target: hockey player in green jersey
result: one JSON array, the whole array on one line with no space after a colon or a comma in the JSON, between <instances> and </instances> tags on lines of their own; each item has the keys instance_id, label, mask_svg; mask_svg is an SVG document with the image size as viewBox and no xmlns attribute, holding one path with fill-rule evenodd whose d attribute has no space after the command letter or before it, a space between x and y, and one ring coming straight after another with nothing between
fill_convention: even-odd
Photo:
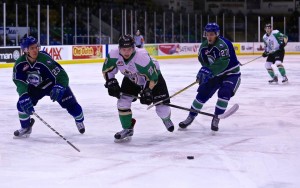
<instances>
[{"instance_id":1,"label":"hockey player in green jersey","mask_svg":"<svg viewBox=\"0 0 300 188\"><path fill-rule=\"evenodd\" d=\"M284 47L285 47L288 41L288 37L277 30L272 30L272 28L271 24L266 24L265 27L266 34L263 36L263 40L265 45L265 50L262 56L267 58L265 65L265 67L267 70L272 79L268 81L270 82L268 83L278 83L278 78L274 71L272 67L272 63L276 65L283 79L282 78L282 83L284 83L288 82L288 79L286 75L286 71L283 65L282 65L285 53Z\"/></svg>"},{"instance_id":2,"label":"hockey player in green jersey","mask_svg":"<svg viewBox=\"0 0 300 188\"><path fill-rule=\"evenodd\" d=\"M220 30L219 26L215 23L209 23L205 26L204 33L204 37L208 40L206 40L201 44L198 55L198 59L202 66L199 71L196 77L199 82L198 93L195 99L192 104L191 109L199 111L201 110L203 106L214 94L216 91L218 94L218 99L216 104L214 113L216 116L220 115L224 113L227 107L229 101L235 94L240 84L241 78L239 63L236 56L234 48L231 42L225 38L219 35ZM190 125L198 114L194 112L190 112L186 120L179 123L179 127L183 129ZM211 131L218 131L219 118L213 117L211 124Z\"/></svg>"},{"instance_id":3,"label":"hockey player in green jersey","mask_svg":"<svg viewBox=\"0 0 300 188\"><path fill-rule=\"evenodd\" d=\"M17 91L19 95L19 99L17 105L18 112L21 125L21 129L15 131L14 134L17 137L27 137L31 134L34 121L34 119L29 117L35 112L34 107L38 102L41 99L45 96L49 96L53 102L57 101L61 107L66 109L69 114L73 116L79 132L83 134L86 131L83 123L84 118L82 108L78 103L69 86L69 79L67 74L63 68L58 63L52 59L50 55L43 51L39 51L40 47L38 41L34 37L30 36L21 40L21 48L24 53L20 58L16 60L13 70L13 80L17 88Z\"/></svg>"},{"instance_id":4,"label":"hockey player in green jersey","mask_svg":"<svg viewBox=\"0 0 300 188\"><path fill-rule=\"evenodd\" d=\"M134 40L131 35L122 35L119 40L119 48L111 51L108 55L105 61L102 69L103 75L106 81L105 87L108 89L108 95L118 98L117 104L121 125L122 123L123 130L115 134L115 142L117 142L130 139L133 134L134 130L135 119L132 117L131 104L140 93L140 103L143 104L149 105L154 102L160 101L169 97L169 95L166 83L160 71L158 62L153 60L145 49L141 48L136 48ZM156 106L156 113L162 120L167 130L171 132L174 130L174 126L170 118L171 114L170 107L162 104ZM119 70L124 76L120 87L118 82L115 76L118 72ZM168 99L166 103L171 102Z\"/></svg>"}]
</instances>

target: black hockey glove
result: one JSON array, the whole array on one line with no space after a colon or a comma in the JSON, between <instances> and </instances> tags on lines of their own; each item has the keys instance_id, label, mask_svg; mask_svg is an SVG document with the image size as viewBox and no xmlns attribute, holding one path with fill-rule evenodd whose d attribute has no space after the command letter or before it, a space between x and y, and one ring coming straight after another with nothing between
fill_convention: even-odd
<instances>
[{"instance_id":1,"label":"black hockey glove","mask_svg":"<svg viewBox=\"0 0 300 188\"><path fill-rule=\"evenodd\" d=\"M261 55L264 57L266 57L270 54L268 52L264 51L265 52Z\"/></svg>"},{"instance_id":2,"label":"black hockey glove","mask_svg":"<svg viewBox=\"0 0 300 188\"><path fill-rule=\"evenodd\" d=\"M120 97L120 87L118 82L117 79L113 78L112 78L108 80L107 80L105 84L105 86L108 90L108 94L111 96L115 97L119 99Z\"/></svg>"},{"instance_id":3,"label":"black hockey glove","mask_svg":"<svg viewBox=\"0 0 300 188\"><path fill-rule=\"evenodd\" d=\"M280 48L278 49L283 51L285 46L285 44L286 43L282 42L279 47Z\"/></svg>"},{"instance_id":4,"label":"black hockey glove","mask_svg":"<svg viewBox=\"0 0 300 188\"><path fill-rule=\"evenodd\" d=\"M146 88L142 91L140 101L141 104L145 104L150 105L153 101L153 97L152 90L150 88Z\"/></svg>"}]
</instances>

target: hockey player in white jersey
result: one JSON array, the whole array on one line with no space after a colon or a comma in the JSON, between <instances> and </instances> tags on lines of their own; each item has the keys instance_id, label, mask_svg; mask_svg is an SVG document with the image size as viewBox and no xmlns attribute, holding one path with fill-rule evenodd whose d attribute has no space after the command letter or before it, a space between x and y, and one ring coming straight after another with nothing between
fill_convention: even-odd
<instances>
[{"instance_id":1,"label":"hockey player in white jersey","mask_svg":"<svg viewBox=\"0 0 300 188\"><path fill-rule=\"evenodd\" d=\"M122 35L119 40L119 48L111 51L108 55L102 69L104 77L106 81L105 87L108 89L108 95L118 98L117 104L121 125L122 123L123 130L115 134L115 142L129 139L133 135L134 129L135 119L132 118L131 103L136 100L136 97L140 94L140 103L149 105L154 102L160 101L169 97L169 95L166 83L160 71L158 62L153 60L145 49L140 49L135 47L135 43L133 37L130 35ZM163 122L168 131L173 132L174 126L170 118L171 114L170 107L162 104L156 106L156 112ZM124 76L122 83L120 88L118 81L115 77L119 70ZM170 103L170 99L165 102Z\"/></svg>"},{"instance_id":2,"label":"hockey player in white jersey","mask_svg":"<svg viewBox=\"0 0 300 188\"><path fill-rule=\"evenodd\" d=\"M271 24L266 24L265 27L266 34L263 36L263 40L265 45L265 50L262 56L267 58L265 65L265 67L267 70L272 79L268 81L270 82L268 83L278 83L278 78L274 71L272 67L272 63L276 65L283 79L282 78L282 83L287 83L288 79L286 75L286 71L282 63L284 58L285 52L284 48L286 45L288 41L288 37L277 30L273 30Z\"/></svg>"}]
</instances>

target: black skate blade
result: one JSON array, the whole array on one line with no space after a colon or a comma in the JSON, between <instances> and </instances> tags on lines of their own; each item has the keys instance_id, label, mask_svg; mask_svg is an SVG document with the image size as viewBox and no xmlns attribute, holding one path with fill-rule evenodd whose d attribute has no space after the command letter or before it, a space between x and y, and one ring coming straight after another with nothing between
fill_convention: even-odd
<instances>
[{"instance_id":1,"label":"black skate blade","mask_svg":"<svg viewBox=\"0 0 300 188\"><path fill-rule=\"evenodd\" d=\"M25 134L27 133L23 134L25 135L19 136L14 135L13 138L14 139L22 139L30 137L30 134L32 133L27 134L29 133ZM30 119L30 127L32 127L35 122L35 119L31 118Z\"/></svg>"},{"instance_id":2,"label":"black skate blade","mask_svg":"<svg viewBox=\"0 0 300 188\"><path fill-rule=\"evenodd\" d=\"M129 136L127 137L126 137L122 139L115 139L114 142L117 143L124 143L129 142L133 139L131 138L133 137Z\"/></svg>"},{"instance_id":3,"label":"black skate blade","mask_svg":"<svg viewBox=\"0 0 300 188\"><path fill-rule=\"evenodd\" d=\"M167 129L169 132L173 132L175 128L173 127L175 126L172 126Z\"/></svg>"},{"instance_id":4,"label":"black skate blade","mask_svg":"<svg viewBox=\"0 0 300 188\"><path fill-rule=\"evenodd\" d=\"M219 129L219 127L213 126L211 126L211 130L217 132Z\"/></svg>"},{"instance_id":5,"label":"black skate blade","mask_svg":"<svg viewBox=\"0 0 300 188\"><path fill-rule=\"evenodd\" d=\"M176 130L181 131L187 131L189 129L185 128L182 128L180 127Z\"/></svg>"},{"instance_id":6,"label":"black skate blade","mask_svg":"<svg viewBox=\"0 0 300 188\"><path fill-rule=\"evenodd\" d=\"M13 136L13 139L25 139L30 137L30 134L25 134L21 136Z\"/></svg>"},{"instance_id":7,"label":"black skate blade","mask_svg":"<svg viewBox=\"0 0 300 188\"><path fill-rule=\"evenodd\" d=\"M85 128L81 128L83 129L77 130L82 134L86 133L85 132Z\"/></svg>"}]
</instances>

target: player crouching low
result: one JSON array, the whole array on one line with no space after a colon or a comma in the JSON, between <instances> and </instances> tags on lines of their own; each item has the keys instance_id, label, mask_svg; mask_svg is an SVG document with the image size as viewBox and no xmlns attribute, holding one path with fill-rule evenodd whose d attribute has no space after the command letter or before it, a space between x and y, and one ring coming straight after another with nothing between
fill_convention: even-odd
<instances>
[{"instance_id":1,"label":"player crouching low","mask_svg":"<svg viewBox=\"0 0 300 188\"><path fill-rule=\"evenodd\" d=\"M140 100L141 104L149 105L155 102L166 99L169 95L166 83L160 71L158 62L153 60L145 49L141 48L141 49L135 47L135 43L133 37L130 35L122 35L119 40L119 48L111 51L108 55L105 61L102 69L104 77L106 81L105 87L108 89L108 95L118 98L117 104L121 125L122 123L123 130L115 134L115 141L118 142L133 136L134 130L135 119L132 118L131 104L137 97L140 93ZM156 106L156 113L162 120L167 130L171 132L174 130L174 126L170 118L171 114L171 108L163 104L161 104ZM115 76L118 72L119 70L124 76L120 87L118 82ZM170 104L170 99L165 102Z\"/></svg>"},{"instance_id":2,"label":"player crouching low","mask_svg":"<svg viewBox=\"0 0 300 188\"><path fill-rule=\"evenodd\" d=\"M276 65L282 77L283 78L282 83L287 83L288 79L286 75L286 71L282 63L284 58L285 52L284 48L286 45L288 41L288 37L277 30L272 30L272 28L271 24L266 24L265 27L266 34L263 36L263 40L265 45L265 50L262 56L267 58L265 65L265 67L267 70L272 79L268 81L270 82L268 83L278 83L278 79L277 74L276 76L272 67L272 63Z\"/></svg>"},{"instance_id":3,"label":"player crouching low","mask_svg":"<svg viewBox=\"0 0 300 188\"><path fill-rule=\"evenodd\" d=\"M69 79L67 74L63 68L44 51L39 51L40 46L37 40L33 37L29 36L21 40L21 48L24 53L21 57L16 60L13 70L13 81L17 87L17 91L19 95L19 99L17 105L18 112L21 125L20 129L14 132L15 137L28 137L32 131L32 127L34 123L34 119L29 117L34 113L34 107L38 102L41 99L45 96L49 96L53 102L57 101L61 107L66 109L69 114L73 116L79 132L83 134L85 131L85 127L83 123L84 118L82 109L71 90L69 86Z\"/></svg>"},{"instance_id":4,"label":"player crouching low","mask_svg":"<svg viewBox=\"0 0 300 188\"><path fill-rule=\"evenodd\" d=\"M218 131L219 118L216 117L224 113L228 105L229 100L234 96L240 84L241 78L239 63L236 56L234 48L231 42L223 37L219 36L220 28L216 23L209 23L205 26L204 35L207 39L201 44L198 55L198 59L202 66L199 71L197 75L197 79L199 82L198 93L195 99L192 104L191 109L198 111L200 111L205 103L213 96L216 91L218 91L218 99L215 108L215 117L213 117L211 124L211 131ZM179 123L179 127L183 129L190 125L198 114L199 113L194 112L190 112L186 120Z\"/></svg>"}]
</instances>

